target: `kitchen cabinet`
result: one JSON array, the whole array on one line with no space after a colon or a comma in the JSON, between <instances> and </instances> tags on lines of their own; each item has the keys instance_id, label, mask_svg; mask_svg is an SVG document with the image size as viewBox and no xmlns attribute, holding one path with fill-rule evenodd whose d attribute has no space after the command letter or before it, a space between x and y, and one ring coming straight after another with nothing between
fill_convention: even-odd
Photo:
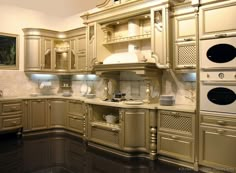
<instances>
[{"instance_id":1,"label":"kitchen cabinet","mask_svg":"<svg viewBox=\"0 0 236 173\"><path fill-rule=\"evenodd\" d=\"M150 132L149 125L149 114L148 110L142 109L122 109L121 112L122 117L121 118L121 131L123 134L123 136L121 140L122 142L123 150L132 151L139 151L148 152L149 150L149 130Z\"/></svg>"},{"instance_id":2,"label":"kitchen cabinet","mask_svg":"<svg viewBox=\"0 0 236 173\"><path fill-rule=\"evenodd\" d=\"M82 135L85 135L85 127L86 129L85 122L85 106L83 102L74 100L70 100L68 101L67 114L67 129L77 132Z\"/></svg>"},{"instance_id":3,"label":"kitchen cabinet","mask_svg":"<svg viewBox=\"0 0 236 173\"><path fill-rule=\"evenodd\" d=\"M199 143L199 162L201 166L209 167L213 167L213 168L222 170L226 170L230 172L234 172L236 165L236 154L235 150L236 140L236 119L229 114L224 114L224 115L216 113L212 114L206 113L200 113L200 127L199 132L200 136Z\"/></svg>"},{"instance_id":4,"label":"kitchen cabinet","mask_svg":"<svg viewBox=\"0 0 236 173\"><path fill-rule=\"evenodd\" d=\"M194 147L195 129L195 114L191 113L172 111L160 110L158 113L158 140L157 138L158 149L157 151L160 156L166 156L175 159L185 161L191 163L195 162L194 161L194 157L195 151Z\"/></svg>"},{"instance_id":5,"label":"kitchen cabinet","mask_svg":"<svg viewBox=\"0 0 236 173\"><path fill-rule=\"evenodd\" d=\"M88 144L93 146L93 143L98 144L120 150L124 152L130 153L132 156L132 153L140 153L148 155L150 154L150 126L149 122L150 122L149 110L141 109L128 109L115 107L95 105L89 105L88 114L88 141L93 142ZM112 115L118 118L114 123L107 122L105 118L106 115Z\"/></svg>"},{"instance_id":6,"label":"kitchen cabinet","mask_svg":"<svg viewBox=\"0 0 236 173\"><path fill-rule=\"evenodd\" d=\"M37 36L25 36L24 52L25 56L25 65L24 70L27 71L40 71L42 69L41 58L41 37ZM26 32L25 29L24 32Z\"/></svg>"},{"instance_id":7,"label":"kitchen cabinet","mask_svg":"<svg viewBox=\"0 0 236 173\"><path fill-rule=\"evenodd\" d=\"M48 110L49 126L51 128L65 128L66 126L66 120L67 106L67 102L65 100L57 99L50 99L52 100L48 100Z\"/></svg>"},{"instance_id":8,"label":"kitchen cabinet","mask_svg":"<svg viewBox=\"0 0 236 173\"><path fill-rule=\"evenodd\" d=\"M41 52L42 51L41 61L42 69L40 70L47 71L51 71L53 67L52 68L53 60L53 42L54 40L52 38L48 37L42 37L41 40L42 44L42 48Z\"/></svg>"},{"instance_id":9,"label":"kitchen cabinet","mask_svg":"<svg viewBox=\"0 0 236 173\"><path fill-rule=\"evenodd\" d=\"M9 100L11 101L6 101L0 102L0 132L14 131L16 130L20 133L21 133L22 125L22 120L23 108L22 101L20 100Z\"/></svg>"},{"instance_id":10,"label":"kitchen cabinet","mask_svg":"<svg viewBox=\"0 0 236 173\"><path fill-rule=\"evenodd\" d=\"M42 29L32 28L23 28L24 33L25 43L25 72L39 72L62 73L71 73L80 72L84 71L86 64L86 46L85 48L86 40L86 30L85 26L80 28L63 32L60 32Z\"/></svg>"},{"instance_id":11,"label":"kitchen cabinet","mask_svg":"<svg viewBox=\"0 0 236 173\"><path fill-rule=\"evenodd\" d=\"M155 60L157 67L162 68L169 68L170 66L170 42L169 37L170 39L169 26L170 25L169 18L169 7L165 5L161 6L159 6L151 9L151 44L152 56Z\"/></svg>"},{"instance_id":12,"label":"kitchen cabinet","mask_svg":"<svg viewBox=\"0 0 236 173\"><path fill-rule=\"evenodd\" d=\"M30 122L29 123L30 129L31 131L40 130L44 130L48 128L48 124L47 109L47 103L46 99L34 99L29 101L29 118Z\"/></svg>"},{"instance_id":13,"label":"kitchen cabinet","mask_svg":"<svg viewBox=\"0 0 236 173\"><path fill-rule=\"evenodd\" d=\"M234 17L232 17L236 15L236 2L234 1L224 1L222 2L205 5L200 6L199 17L199 35L200 39L218 38L230 36L236 36L236 25Z\"/></svg>"},{"instance_id":14,"label":"kitchen cabinet","mask_svg":"<svg viewBox=\"0 0 236 173\"><path fill-rule=\"evenodd\" d=\"M187 69L191 70L196 68L197 56L197 50L198 52L197 45L197 41L196 30L198 26L197 25L197 14L193 13L191 14L184 14L173 17L172 21L173 23L173 29L172 27L174 40L173 43L173 59L174 69L178 71L182 70Z\"/></svg>"}]
</instances>

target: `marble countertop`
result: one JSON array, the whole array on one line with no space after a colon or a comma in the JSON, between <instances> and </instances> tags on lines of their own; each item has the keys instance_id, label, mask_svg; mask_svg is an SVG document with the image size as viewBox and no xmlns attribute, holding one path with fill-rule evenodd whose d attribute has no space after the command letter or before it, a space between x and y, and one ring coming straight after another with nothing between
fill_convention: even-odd
<instances>
[{"instance_id":1,"label":"marble countertop","mask_svg":"<svg viewBox=\"0 0 236 173\"><path fill-rule=\"evenodd\" d=\"M85 97L73 95L69 97L67 97L60 95L43 95L33 96L27 95L29 96L8 96L0 97L0 102L3 101L17 100L40 99L61 99L78 100L82 101L86 103L91 104L105 106L117 107L124 108L137 108L150 109L167 110L174 111L191 112L195 113L196 107L193 105L182 105L178 104L171 106L163 106L158 103L154 103L146 104L147 103L139 104L127 104L124 102L113 102L103 101L99 98L95 98L91 99Z\"/></svg>"}]
</instances>

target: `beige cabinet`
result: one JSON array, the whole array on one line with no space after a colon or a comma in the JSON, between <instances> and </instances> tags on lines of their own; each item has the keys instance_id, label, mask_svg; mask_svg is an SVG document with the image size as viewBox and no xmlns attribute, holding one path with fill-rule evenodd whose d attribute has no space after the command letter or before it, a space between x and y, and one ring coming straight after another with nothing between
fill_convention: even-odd
<instances>
[{"instance_id":1,"label":"beige cabinet","mask_svg":"<svg viewBox=\"0 0 236 173\"><path fill-rule=\"evenodd\" d=\"M24 33L25 43L25 71L32 72L36 71L41 72L46 72L65 73L83 71L79 68L83 67L82 69L84 69L86 65L86 53L85 47L86 41L85 37L86 33L86 27L82 27L80 28L63 32L60 32L49 30L33 28L27 28L23 29ZM80 60L80 67L78 65Z\"/></svg>"},{"instance_id":2,"label":"beige cabinet","mask_svg":"<svg viewBox=\"0 0 236 173\"><path fill-rule=\"evenodd\" d=\"M116 149L121 150L128 153L137 153L144 154L148 155L150 151L150 123L149 125L150 118L148 109L128 109L115 107L96 105L89 105L88 114L88 140L94 143L100 144L106 146ZM114 123L109 122L104 118L108 115L112 115L117 118Z\"/></svg>"},{"instance_id":3,"label":"beige cabinet","mask_svg":"<svg viewBox=\"0 0 236 173\"><path fill-rule=\"evenodd\" d=\"M170 66L170 53L169 51L170 47L170 43L169 36L170 38L169 27L169 9L168 7L163 5L164 6L159 6L151 9L151 44L152 56L155 60L156 64L159 68L169 68Z\"/></svg>"},{"instance_id":4,"label":"beige cabinet","mask_svg":"<svg viewBox=\"0 0 236 173\"><path fill-rule=\"evenodd\" d=\"M206 114L200 113L200 132L199 130L200 137L199 142L200 140L199 147L199 162L201 166L210 167L217 169L226 170L230 172L234 172L236 165L236 153L235 149L236 143L236 119L231 115L225 114L225 115L214 113L216 114Z\"/></svg>"},{"instance_id":5,"label":"beige cabinet","mask_svg":"<svg viewBox=\"0 0 236 173\"><path fill-rule=\"evenodd\" d=\"M173 25L172 30L174 39L173 42L173 59L174 69L176 70L191 69L195 69L197 60L197 49L196 42L197 38L196 34L197 24L197 14L193 13L194 14L184 14L179 16L175 16L172 21Z\"/></svg>"},{"instance_id":6,"label":"beige cabinet","mask_svg":"<svg viewBox=\"0 0 236 173\"><path fill-rule=\"evenodd\" d=\"M123 114L121 120L121 131L123 135L121 140L122 142L123 150L128 151L139 151L148 152L149 150L149 130L150 132L149 123L149 114L148 110L142 109L125 109L121 110L121 114Z\"/></svg>"},{"instance_id":7,"label":"beige cabinet","mask_svg":"<svg viewBox=\"0 0 236 173\"><path fill-rule=\"evenodd\" d=\"M22 125L22 118L23 110L22 101L20 100L12 100L10 101L6 101L0 102L0 132L15 130L21 131Z\"/></svg>"},{"instance_id":8,"label":"beige cabinet","mask_svg":"<svg viewBox=\"0 0 236 173\"><path fill-rule=\"evenodd\" d=\"M199 18L199 31L200 39L217 38L225 37L230 36L235 36L236 34L236 25L234 16L236 16L236 2L233 0L229 0L231 1L225 1L217 3L206 5L204 5L200 7Z\"/></svg>"},{"instance_id":9,"label":"beige cabinet","mask_svg":"<svg viewBox=\"0 0 236 173\"><path fill-rule=\"evenodd\" d=\"M42 51L41 62L42 68L41 70L45 71L49 71L53 69L53 65L52 67L53 61L53 39L48 37L42 37L41 39Z\"/></svg>"},{"instance_id":10,"label":"beige cabinet","mask_svg":"<svg viewBox=\"0 0 236 173\"><path fill-rule=\"evenodd\" d=\"M82 135L86 134L85 133L85 110L84 103L80 101L73 100L69 100L68 102L67 109L67 129L80 133Z\"/></svg>"},{"instance_id":11,"label":"beige cabinet","mask_svg":"<svg viewBox=\"0 0 236 173\"><path fill-rule=\"evenodd\" d=\"M57 99L50 99L52 100L48 100L48 110L49 126L51 128L64 128L66 125L66 119L67 105L65 100Z\"/></svg>"},{"instance_id":12,"label":"beige cabinet","mask_svg":"<svg viewBox=\"0 0 236 173\"><path fill-rule=\"evenodd\" d=\"M85 34L80 36L77 39L78 45L77 43L78 48L77 57L78 55L77 59L78 57L77 63L77 67L78 71L86 72L84 71L86 71L86 49L87 51L86 46L86 36Z\"/></svg>"},{"instance_id":13,"label":"beige cabinet","mask_svg":"<svg viewBox=\"0 0 236 173\"><path fill-rule=\"evenodd\" d=\"M194 136L195 128L194 124L195 122L195 114L191 113L182 112L170 111L160 110L158 113L158 140L157 138L158 149L157 151L160 155L192 163L194 162L194 155L195 151L194 146L194 140L195 134Z\"/></svg>"},{"instance_id":14,"label":"beige cabinet","mask_svg":"<svg viewBox=\"0 0 236 173\"><path fill-rule=\"evenodd\" d=\"M29 122L30 128L30 130L43 130L48 128L47 108L47 103L46 99L34 99L29 101L29 116L30 124Z\"/></svg>"},{"instance_id":15,"label":"beige cabinet","mask_svg":"<svg viewBox=\"0 0 236 173\"><path fill-rule=\"evenodd\" d=\"M41 58L41 37L37 36L25 36L24 52L25 58L25 71L38 71L42 69Z\"/></svg>"}]
</instances>

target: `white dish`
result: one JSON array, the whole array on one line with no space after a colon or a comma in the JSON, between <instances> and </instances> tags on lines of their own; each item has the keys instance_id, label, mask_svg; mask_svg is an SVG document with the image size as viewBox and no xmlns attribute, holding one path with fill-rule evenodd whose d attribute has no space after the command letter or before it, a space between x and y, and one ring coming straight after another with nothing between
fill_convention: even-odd
<instances>
[{"instance_id":1,"label":"white dish","mask_svg":"<svg viewBox=\"0 0 236 173\"><path fill-rule=\"evenodd\" d=\"M91 90L91 86L90 88L87 84L82 84L80 89L80 93L84 96L87 94L90 94Z\"/></svg>"},{"instance_id":2,"label":"white dish","mask_svg":"<svg viewBox=\"0 0 236 173\"><path fill-rule=\"evenodd\" d=\"M139 105L143 104L143 101L126 101L123 103L130 105Z\"/></svg>"}]
</instances>

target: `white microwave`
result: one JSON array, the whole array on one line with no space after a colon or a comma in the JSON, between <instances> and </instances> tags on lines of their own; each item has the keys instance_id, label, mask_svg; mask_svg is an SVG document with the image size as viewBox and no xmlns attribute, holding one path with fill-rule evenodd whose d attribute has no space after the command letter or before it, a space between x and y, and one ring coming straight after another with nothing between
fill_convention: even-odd
<instances>
[{"instance_id":1,"label":"white microwave","mask_svg":"<svg viewBox=\"0 0 236 173\"><path fill-rule=\"evenodd\" d=\"M236 70L236 37L228 37L226 38L221 38L205 40L201 40L200 43L199 47L200 55L200 68L203 70L212 70L223 69Z\"/></svg>"}]
</instances>

